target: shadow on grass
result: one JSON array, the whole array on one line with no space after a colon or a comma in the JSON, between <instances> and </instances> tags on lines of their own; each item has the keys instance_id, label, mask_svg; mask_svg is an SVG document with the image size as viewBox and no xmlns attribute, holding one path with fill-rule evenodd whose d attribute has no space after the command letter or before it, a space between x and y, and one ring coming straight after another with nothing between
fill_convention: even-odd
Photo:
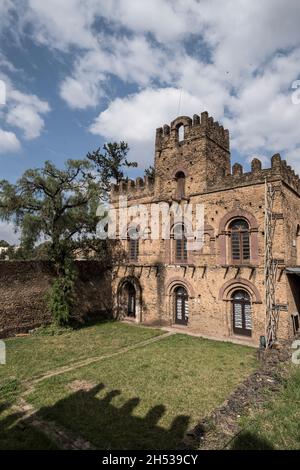
<instances>
[{"instance_id":1,"label":"shadow on grass","mask_svg":"<svg viewBox=\"0 0 300 470\"><path fill-rule=\"evenodd\" d=\"M4 417L1 417L1 415L6 408L6 406L2 406L0 411L0 449L3 450L52 450L57 449L57 446L41 432L30 426L26 425L26 422L17 422L24 417L24 413L20 412L11 413Z\"/></svg>"},{"instance_id":2,"label":"shadow on grass","mask_svg":"<svg viewBox=\"0 0 300 470\"><path fill-rule=\"evenodd\" d=\"M273 450L274 448L272 444L266 439L260 437L255 434L248 431L244 431L238 435L231 446L230 450Z\"/></svg>"},{"instance_id":3,"label":"shadow on grass","mask_svg":"<svg viewBox=\"0 0 300 470\"><path fill-rule=\"evenodd\" d=\"M109 312L105 312L101 311L93 314L90 314L86 316L82 319L81 320L75 317L71 317L70 321L70 325L74 330L78 330L93 326L98 325L105 323L113 323L117 322L117 319L113 318L111 313Z\"/></svg>"},{"instance_id":4,"label":"shadow on grass","mask_svg":"<svg viewBox=\"0 0 300 470\"><path fill-rule=\"evenodd\" d=\"M75 331L82 330L93 326L105 324L110 323L115 323L117 320L110 318L102 317L104 318L94 317L86 317L83 322L77 319L71 318L68 325L62 326L57 325L54 323L45 324L38 327L34 332L34 336L58 336Z\"/></svg>"},{"instance_id":5,"label":"shadow on grass","mask_svg":"<svg viewBox=\"0 0 300 470\"><path fill-rule=\"evenodd\" d=\"M72 433L88 441L95 447L99 449L147 449L174 449L178 448L186 432L189 422L189 417L182 415L176 417L170 427L166 429L159 425L159 421L166 411L165 405L159 404L150 409L146 415L142 417L133 414L140 401L138 397L131 398L120 407L116 407L112 403L113 398L122 393L118 390L108 391L102 399L95 397L105 387L102 383L87 391L80 390L57 402L54 406L41 408L34 417L49 421L57 422ZM13 433L17 432L12 423L15 418L8 417L7 421L2 422L2 428L7 435L6 439L9 443L13 442ZM1 446L1 434L0 436L0 448Z\"/></svg>"}]
</instances>

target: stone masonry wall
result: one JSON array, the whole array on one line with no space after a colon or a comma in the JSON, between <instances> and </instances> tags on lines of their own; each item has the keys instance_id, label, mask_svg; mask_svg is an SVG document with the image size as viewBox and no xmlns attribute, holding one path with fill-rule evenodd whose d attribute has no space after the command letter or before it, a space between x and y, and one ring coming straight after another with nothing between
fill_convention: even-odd
<instances>
[{"instance_id":1,"label":"stone masonry wall","mask_svg":"<svg viewBox=\"0 0 300 470\"><path fill-rule=\"evenodd\" d=\"M265 182L271 182L276 189L272 213L277 222L273 244L273 257L278 263L276 291L276 303L280 305L278 338L287 338L293 335L291 315L300 308L300 278L289 278L285 273L285 267L300 265L300 179L278 153L272 156L269 168L262 168L261 162L255 157L251 163L251 171L245 173L241 164L230 165L229 132L203 112L200 117L194 114L193 119L182 116L156 130L155 151L155 180L139 178L135 181L125 181L113 187L111 199L117 210L120 196L128 196L128 207L144 203L148 208L151 203L163 202L170 206L174 200L183 206L187 202L204 205L204 244L201 250L188 251L187 260L181 265L176 264L174 245L174 240L139 240L139 258L132 264L126 263L115 272L113 289L116 293L125 278L129 276L138 292L139 299L138 322L150 324L172 324L174 320L174 298L172 288L176 285L185 285L189 299L189 317L187 329L215 338L232 338L258 346L260 336L265 334L265 322L266 318L264 272L265 238ZM252 338L239 338L233 334L231 296L235 289L245 289L251 297L252 325ZM231 258L230 221L240 217L248 222L250 234L250 259L242 263ZM180 173L185 175L185 193L178 198L176 176ZM122 240L123 250L128 252L128 240ZM179 130L183 125L184 131L183 140L179 140ZM145 229L151 234L151 224Z\"/></svg>"},{"instance_id":2,"label":"stone masonry wall","mask_svg":"<svg viewBox=\"0 0 300 470\"><path fill-rule=\"evenodd\" d=\"M47 308L46 295L54 278L54 273L51 264L47 262L25 261L0 261L0 337L6 337L19 332L25 332L42 324L51 323L51 314ZM76 265L78 272L78 277L76 288L77 301L73 312L79 319L89 316L99 318L108 315L111 309L111 279L110 272L104 270L101 264L95 261L77 261Z\"/></svg>"}]
</instances>

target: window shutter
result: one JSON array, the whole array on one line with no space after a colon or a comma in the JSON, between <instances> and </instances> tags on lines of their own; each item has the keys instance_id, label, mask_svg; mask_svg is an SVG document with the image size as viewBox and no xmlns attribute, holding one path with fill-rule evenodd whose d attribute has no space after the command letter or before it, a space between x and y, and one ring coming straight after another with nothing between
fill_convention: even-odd
<instances>
[{"instance_id":1,"label":"window shutter","mask_svg":"<svg viewBox=\"0 0 300 470\"><path fill-rule=\"evenodd\" d=\"M237 232L232 232L231 237L232 252L232 256L233 260L240 260L241 256L240 249L240 240L239 233Z\"/></svg>"},{"instance_id":2,"label":"window shutter","mask_svg":"<svg viewBox=\"0 0 300 470\"><path fill-rule=\"evenodd\" d=\"M177 295L176 302L177 302L176 309L177 309L176 312L177 318L178 320L182 320L182 298L178 296Z\"/></svg>"},{"instance_id":3,"label":"window shutter","mask_svg":"<svg viewBox=\"0 0 300 470\"><path fill-rule=\"evenodd\" d=\"M245 323L245 327L247 330L251 330L252 328L251 311L251 305L246 303L245 305L244 303L244 307Z\"/></svg>"},{"instance_id":4,"label":"window shutter","mask_svg":"<svg viewBox=\"0 0 300 470\"><path fill-rule=\"evenodd\" d=\"M250 247L249 232L243 232L241 233L242 239L243 255L243 259L245 260L249 260L250 258Z\"/></svg>"},{"instance_id":5,"label":"window shutter","mask_svg":"<svg viewBox=\"0 0 300 470\"><path fill-rule=\"evenodd\" d=\"M234 303L234 324L235 328L240 328L241 330L243 326L242 317L242 304L240 303Z\"/></svg>"},{"instance_id":6,"label":"window shutter","mask_svg":"<svg viewBox=\"0 0 300 470\"><path fill-rule=\"evenodd\" d=\"M131 260L137 260L139 255L139 241L136 239L130 239L129 242L129 256Z\"/></svg>"}]
</instances>

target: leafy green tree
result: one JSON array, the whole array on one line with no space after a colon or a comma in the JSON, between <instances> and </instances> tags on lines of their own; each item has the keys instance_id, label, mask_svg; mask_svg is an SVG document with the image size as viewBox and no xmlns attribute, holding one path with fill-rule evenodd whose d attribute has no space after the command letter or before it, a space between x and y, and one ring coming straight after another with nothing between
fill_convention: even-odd
<instances>
[{"instance_id":1,"label":"leafy green tree","mask_svg":"<svg viewBox=\"0 0 300 470\"><path fill-rule=\"evenodd\" d=\"M92 251L106 263L109 254L108 245L105 240L99 240L96 236L96 229L99 218L97 214L97 208L100 200L106 200L111 180L120 181L124 175L122 170L126 167L136 166L135 162L130 163L127 159L128 145L123 142L104 145L104 154L100 154L99 150L88 154L86 159L78 160L68 160L63 169L59 169L52 163L47 160L42 168L27 170L16 183L12 184L5 180L0 181L0 219L13 223L20 233L20 248L10 254L16 258L21 259L28 258L46 258L52 260L56 270L57 278L53 286L49 305L57 322L66 323L70 313L73 300L75 273L72 261L79 253L88 253Z\"/></svg>"},{"instance_id":2,"label":"leafy green tree","mask_svg":"<svg viewBox=\"0 0 300 470\"><path fill-rule=\"evenodd\" d=\"M54 261L59 270L64 264L64 260L72 256L72 254L85 239L90 234L95 232L97 222L96 211L100 196L100 190L95 177L91 174L92 164L87 160L68 160L63 170L57 169L51 162L47 161L42 169L28 169L15 185L4 180L0 182L0 216L3 220L12 222L20 231L22 248L32 252L36 244L42 240L49 240L48 250L49 258Z\"/></svg>"},{"instance_id":3,"label":"leafy green tree","mask_svg":"<svg viewBox=\"0 0 300 470\"><path fill-rule=\"evenodd\" d=\"M58 169L50 162L45 162L44 168L27 170L14 185L5 180L0 182L0 216L3 220L12 222L20 230L21 238L21 248L15 252L15 258L23 259L24 255L34 257L35 245L42 240L49 242L44 245L48 257L54 264L56 270L57 278L53 286L51 307L55 318L58 322L65 323L71 304L71 285L74 281L74 276L71 272L70 263L78 249L85 245L99 244L99 240L95 239L95 232L98 219L95 213L101 196L100 189L92 170L92 162L86 160L68 160L63 170Z\"/></svg>"},{"instance_id":4,"label":"leafy green tree","mask_svg":"<svg viewBox=\"0 0 300 470\"><path fill-rule=\"evenodd\" d=\"M100 148L93 152L87 154L87 158L95 164L96 170L100 176L100 182L103 193L107 194L112 181L118 183L125 178L124 171L126 168L137 167L137 162L128 162L127 157L129 149L128 144L122 141L119 143L108 143L103 146L103 153Z\"/></svg>"},{"instance_id":5,"label":"leafy green tree","mask_svg":"<svg viewBox=\"0 0 300 470\"><path fill-rule=\"evenodd\" d=\"M154 167L150 165L148 168L146 168L144 172L145 176L149 177L153 179L155 178L155 169Z\"/></svg>"}]
</instances>

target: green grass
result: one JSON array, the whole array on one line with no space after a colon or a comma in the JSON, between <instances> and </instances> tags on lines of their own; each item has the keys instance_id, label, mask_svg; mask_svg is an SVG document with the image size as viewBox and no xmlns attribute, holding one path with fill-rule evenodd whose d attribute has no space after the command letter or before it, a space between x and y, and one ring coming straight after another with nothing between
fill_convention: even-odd
<instances>
[{"instance_id":1,"label":"green grass","mask_svg":"<svg viewBox=\"0 0 300 470\"><path fill-rule=\"evenodd\" d=\"M36 414L44 419L53 420L83 437L99 449L172 449L178 446L186 431L195 425L202 418L223 402L235 387L257 367L254 350L247 347L177 334L147 345L44 380L36 384L33 391L25 398L38 410ZM8 340L8 365L0 367L0 381L3 397L7 401L18 396L22 389L20 381L74 361L115 352L126 346L160 335L161 331L117 323L105 323L57 336L38 336ZM8 448L17 439L16 448L35 448L29 434L27 440L22 441L19 429L12 425L7 429L6 421L13 420L9 410L4 410L0 424L0 448ZM89 390L75 390L70 387L75 380L90 386ZM49 443L37 438L38 448L49 448Z\"/></svg>"},{"instance_id":2,"label":"green grass","mask_svg":"<svg viewBox=\"0 0 300 470\"><path fill-rule=\"evenodd\" d=\"M151 338L162 333L158 330L135 327L134 328L130 325L113 322L107 322L75 330L66 330L65 333L53 336L47 335L34 335L27 337L9 339L5 341L6 345L6 366L0 366L0 383L8 379L20 380L29 379L35 376L56 368L76 362L90 357L108 354L128 346Z\"/></svg>"},{"instance_id":3,"label":"green grass","mask_svg":"<svg viewBox=\"0 0 300 470\"><path fill-rule=\"evenodd\" d=\"M249 416L243 419L241 423L243 430L235 440L230 448L235 449L251 449L262 450L271 449L300 450L300 366L292 366L290 376L279 394L272 397L266 404L260 412L253 413Z\"/></svg>"},{"instance_id":4,"label":"green grass","mask_svg":"<svg viewBox=\"0 0 300 470\"><path fill-rule=\"evenodd\" d=\"M29 397L30 402L39 409L43 417L55 420L84 436L98 448L107 449L130 449L134 448L151 449L162 449L175 448L184 436L185 432L216 407L221 404L238 383L254 370L256 363L252 349L227 343L222 343L181 335L176 335L134 351L55 377L40 383ZM84 380L94 385L94 389L88 392L71 392L69 386L75 380Z\"/></svg>"}]
</instances>

